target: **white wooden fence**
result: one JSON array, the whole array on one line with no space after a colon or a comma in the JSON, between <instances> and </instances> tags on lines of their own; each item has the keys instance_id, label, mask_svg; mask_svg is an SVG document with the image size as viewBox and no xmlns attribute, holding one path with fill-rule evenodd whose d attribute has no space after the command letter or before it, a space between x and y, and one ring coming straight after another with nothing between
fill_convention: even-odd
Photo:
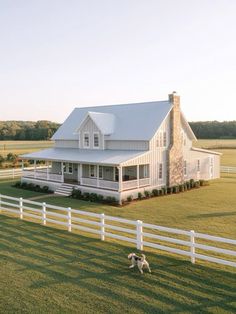
<instances>
[{"instance_id":1,"label":"white wooden fence","mask_svg":"<svg viewBox=\"0 0 236 314\"><path fill-rule=\"evenodd\" d=\"M236 173L236 167L226 166L221 166L220 169L222 173Z\"/></svg>"},{"instance_id":2,"label":"white wooden fence","mask_svg":"<svg viewBox=\"0 0 236 314\"><path fill-rule=\"evenodd\" d=\"M4 179L8 178L9 179L13 179L19 177L21 177L23 172L22 169L23 168L8 168L10 169L6 169L0 170L0 179ZM31 171L35 168L31 167L27 167L29 168L25 168L24 170L29 170ZM37 167L40 169L45 169L45 166L39 166L41 167Z\"/></svg>"},{"instance_id":3,"label":"white wooden fence","mask_svg":"<svg viewBox=\"0 0 236 314\"><path fill-rule=\"evenodd\" d=\"M145 246L160 250L189 257L192 263L197 259L221 264L236 267L236 240L219 237L196 232L164 227L152 224L145 223L139 220L135 221L116 217L108 215L89 212L42 203L20 198L12 197L0 194L0 211L4 211L18 215L20 219L28 217L38 220L44 225L48 223L65 226L69 232L77 229L85 232L99 235L103 241L107 238L111 238L130 243L135 244L137 249L143 250ZM211 243L224 244L225 248L209 245L209 241ZM206 252L211 252L211 255L207 255ZM201 243L206 240L207 244ZM223 258L218 255L227 256Z\"/></svg>"}]
</instances>

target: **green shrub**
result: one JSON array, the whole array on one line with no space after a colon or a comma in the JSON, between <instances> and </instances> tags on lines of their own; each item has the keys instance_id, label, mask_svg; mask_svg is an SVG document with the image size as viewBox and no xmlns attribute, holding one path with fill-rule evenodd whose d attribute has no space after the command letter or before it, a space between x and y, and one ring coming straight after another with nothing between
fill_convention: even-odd
<instances>
[{"instance_id":1,"label":"green shrub","mask_svg":"<svg viewBox=\"0 0 236 314\"><path fill-rule=\"evenodd\" d=\"M191 186L190 188L190 182L188 181L184 182L186 183L187 190L190 190Z\"/></svg>"},{"instance_id":2,"label":"green shrub","mask_svg":"<svg viewBox=\"0 0 236 314\"><path fill-rule=\"evenodd\" d=\"M209 185L209 181L205 180L199 180L200 184L200 186L208 186Z\"/></svg>"},{"instance_id":3,"label":"green shrub","mask_svg":"<svg viewBox=\"0 0 236 314\"><path fill-rule=\"evenodd\" d=\"M180 184L179 187L179 192L183 192L185 189L184 188L184 184Z\"/></svg>"},{"instance_id":4,"label":"green shrub","mask_svg":"<svg viewBox=\"0 0 236 314\"><path fill-rule=\"evenodd\" d=\"M141 200L143 196L141 192L139 192L138 195L138 199Z\"/></svg>"},{"instance_id":5,"label":"green shrub","mask_svg":"<svg viewBox=\"0 0 236 314\"><path fill-rule=\"evenodd\" d=\"M127 197L127 201L130 202L133 200L133 196L131 195Z\"/></svg>"},{"instance_id":6,"label":"green shrub","mask_svg":"<svg viewBox=\"0 0 236 314\"><path fill-rule=\"evenodd\" d=\"M152 195L154 196L158 196L159 194L159 190L155 189L152 190Z\"/></svg>"},{"instance_id":7,"label":"green shrub","mask_svg":"<svg viewBox=\"0 0 236 314\"><path fill-rule=\"evenodd\" d=\"M194 188L195 187L195 183L194 179L190 179L189 184L190 182L190 188Z\"/></svg>"},{"instance_id":8,"label":"green shrub","mask_svg":"<svg viewBox=\"0 0 236 314\"><path fill-rule=\"evenodd\" d=\"M97 194L97 201L99 202L103 202L104 198L104 196L99 194L98 196Z\"/></svg>"},{"instance_id":9,"label":"green shrub","mask_svg":"<svg viewBox=\"0 0 236 314\"><path fill-rule=\"evenodd\" d=\"M174 186L173 189L174 194L175 193L179 193L179 186Z\"/></svg>"},{"instance_id":10,"label":"green shrub","mask_svg":"<svg viewBox=\"0 0 236 314\"><path fill-rule=\"evenodd\" d=\"M170 194L174 193L173 192L173 187L168 187L167 189L167 193Z\"/></svg>"},{"instance_id":11,"label":"green shrub","mask_svg":"<svg viewBox=\"0 0 236 314\"><path fill-rule=\"evenodd\" d=\"M84 193L83 194L83 199L89 201L90 199L90 193L86 192Z\"/></svg>"},{"instance_id":12,"label":"green shrub","mask_svg":"<svg viewBox=\"0 0 236 314\"><path fill-rule=\"evenodd\" d=\"M22 182L18 181L16 183L12 185L13 187L20 188L21 187L21 183Z\"/></svg>"},{"instance_id":13,"label":"green shrub","mask_svg":"<svg viewBox=\"0 0 236 314\"><path fill-rule=\"evenodd\" d=\"M200 182L199 181L195 181L195 188L199 188L200 186Z\"/></svg>"},{"instance_id":14,"label":"green shrub","mask_svg":"<svg viewBox=\"0 0 236 314\"><path fill-rule=\"evenodd\" d=\"M21 185L22 190L23 189L27 189L28 184L25 182L24 181Z\"/></svg>"},{"instance_id":15,"label":"green shrub","mask_svg":"<svg viewBox=\"0 0 236 314\"><path fill-rule=\"evenodd\" d=\"M164 187L160 190L162 190L162 194L165 195L167 194L167 189L168 188Z\"/></svg>"},{"instance_id":16,"label":"green shrub","mask_svg":"<svg viewBox=\"0 0 236 314\"><path fill-rule=\"evenodd\" d=\"M146 190L144 192L145 197L148 198L150 197L150 192Z\"/></svg>"},{"instance_id":17,"label":"green shrub","mask_svg":"<svg viewBox=\"0 0 236 314\"><path fill-rule=\"evenodd\" d=\"M43 194L44 193L48 193L49 191L49 187L47 186L43 186L42 189Z\"/></svg>"},{"instance_id":18,"label":"green shrub","mask_svg":"<svg viewBox=\"0 0 236 314\"><path fill-rule=\"evenodd\" d=\"M112 204L118 203L117 202L117 201L115 197L107 196L109 197L105 197L107 198L105 199L107 203Z\"/></svg>"},{"instance_id":19,"label":"green shrub","mask_svg":"<svg viewBox=\"0 0 236 314\"><path fill-rule=\"evenodd\" d=\"M90 199L92 202L96 202L98 198L96 193L91 193L90 195Z\"/></svg>"}]
</instances>

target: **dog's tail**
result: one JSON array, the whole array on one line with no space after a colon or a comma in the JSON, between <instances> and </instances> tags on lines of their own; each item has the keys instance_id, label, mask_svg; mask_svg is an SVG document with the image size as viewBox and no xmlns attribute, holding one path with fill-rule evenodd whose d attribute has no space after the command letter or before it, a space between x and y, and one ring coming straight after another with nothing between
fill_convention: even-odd
<instances>
[{"instance_id":1,"label":"dog's tail","mask_svg":"<svg viewBox=\"0 0 236 314\"><path fill-rule=\"evenodd\" d=\"M146 258L147 257L143 254L141 254L142 258L142 260L143 262Z\"/></svg>"}]
</instances>

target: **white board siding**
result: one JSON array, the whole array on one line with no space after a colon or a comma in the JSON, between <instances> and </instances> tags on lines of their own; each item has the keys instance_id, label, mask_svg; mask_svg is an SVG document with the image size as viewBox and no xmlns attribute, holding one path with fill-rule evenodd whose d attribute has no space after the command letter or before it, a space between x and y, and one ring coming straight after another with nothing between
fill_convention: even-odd
<instances>
[{"instance_id":1,"label":"white board siding","mask_svg":"<svg viewBox=\"0 0 236 314\"><path fill-rule=\"evenodd\" d=\"M79 140L56 140L55 143L55 148L79 148Z\"/></svg>"},{"instance_id":2,"label":"white board siding","mask_svg":"<svg viewBox=\"0 0 236 314\"><path fill-rule=\"evenodd\" d=\"M150 147L150 174L151 184L153 187L157 187L164 186L167 184L167 153L170 143L170 115L168 115L161 125L160 127L151 140L149 145ZM157 146L157 139L160 139L160 136L166 132L166 146L164 147ZM162 164L162 179L159 179L159 166L161 162Z\"/></svg>"},{"instance_id":3,"label":"white board siding","mask_svg":"<svg viewBox=\"0 0 236 314\"><path fill-rule=\"evenodd\" d=\"M86 148L93 149L94 147L93 148L94 133L98 133L99 137L99 147L94 148L97 149L103 149L103 135L95 124L89 116L84 123L82 128L80 129L79 133L80 133L79 137L80 141L80 148ZM84 133L87 133L85 132L89 133L89 147L84 147Z\"/></svg>"},{"instance_id":4,"label":"white board siding","mask_svg":"<svg viewBox=\"0 0 236 314\"><path fill-rule=\"evenodd\" d=\"M149 142L147 141L128 141L110 140L105 140L105 149L122 150L148 150L149 148Z\"/></svg>"},{"instance_id":5,"label":"white board siding","mask_svg":"<svg viewBox=\"0 0 236 314\"><path fill-rule=\"evenodd\" d=\"M203 179L207 180L219 178L220 176L220 156L218 155L208 153L189 150L185 149L187 150L184 150L184 158L187 162L187 175L185 176L185 180L193 179L197 180L199 179ZM197 160L200 160L200 172L197 172ZM213 172L211 177L211 175L211 158L213 158Z\"/></svg>"}]
</instances>

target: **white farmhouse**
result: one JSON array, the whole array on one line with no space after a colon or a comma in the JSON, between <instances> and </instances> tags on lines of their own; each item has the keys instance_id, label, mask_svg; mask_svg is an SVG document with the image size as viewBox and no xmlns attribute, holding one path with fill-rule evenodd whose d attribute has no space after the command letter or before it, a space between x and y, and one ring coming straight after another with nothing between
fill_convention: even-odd
<instances>
[{"instance_id":1,"label":"white farmhouse","mask_svg":"<svg viewBox=\"0 0 236 314\"><path fill-rule=\"evenodd\" d=\"M192 141L197 139L180 109L180 98L175 92L169 95L169 99L165 101L158 101L130 104L93 107L76 108L69 116L52 138L55 142L55 147L24 155L21 158L35 161L35 167L34 171L24 170L22 181L37 184L41 186L48 186L58 194L69 195L74 187L78 188L83 192L95 193L115 197L119 202L131 195L136 199L139 192L149 191L167 186L174 186L190 179L214 179L220 177L220 153L192 147ZM49 166L47 170L41 170L36 167L36 160L44 160Z\"/></svg>"}]
</instances>

